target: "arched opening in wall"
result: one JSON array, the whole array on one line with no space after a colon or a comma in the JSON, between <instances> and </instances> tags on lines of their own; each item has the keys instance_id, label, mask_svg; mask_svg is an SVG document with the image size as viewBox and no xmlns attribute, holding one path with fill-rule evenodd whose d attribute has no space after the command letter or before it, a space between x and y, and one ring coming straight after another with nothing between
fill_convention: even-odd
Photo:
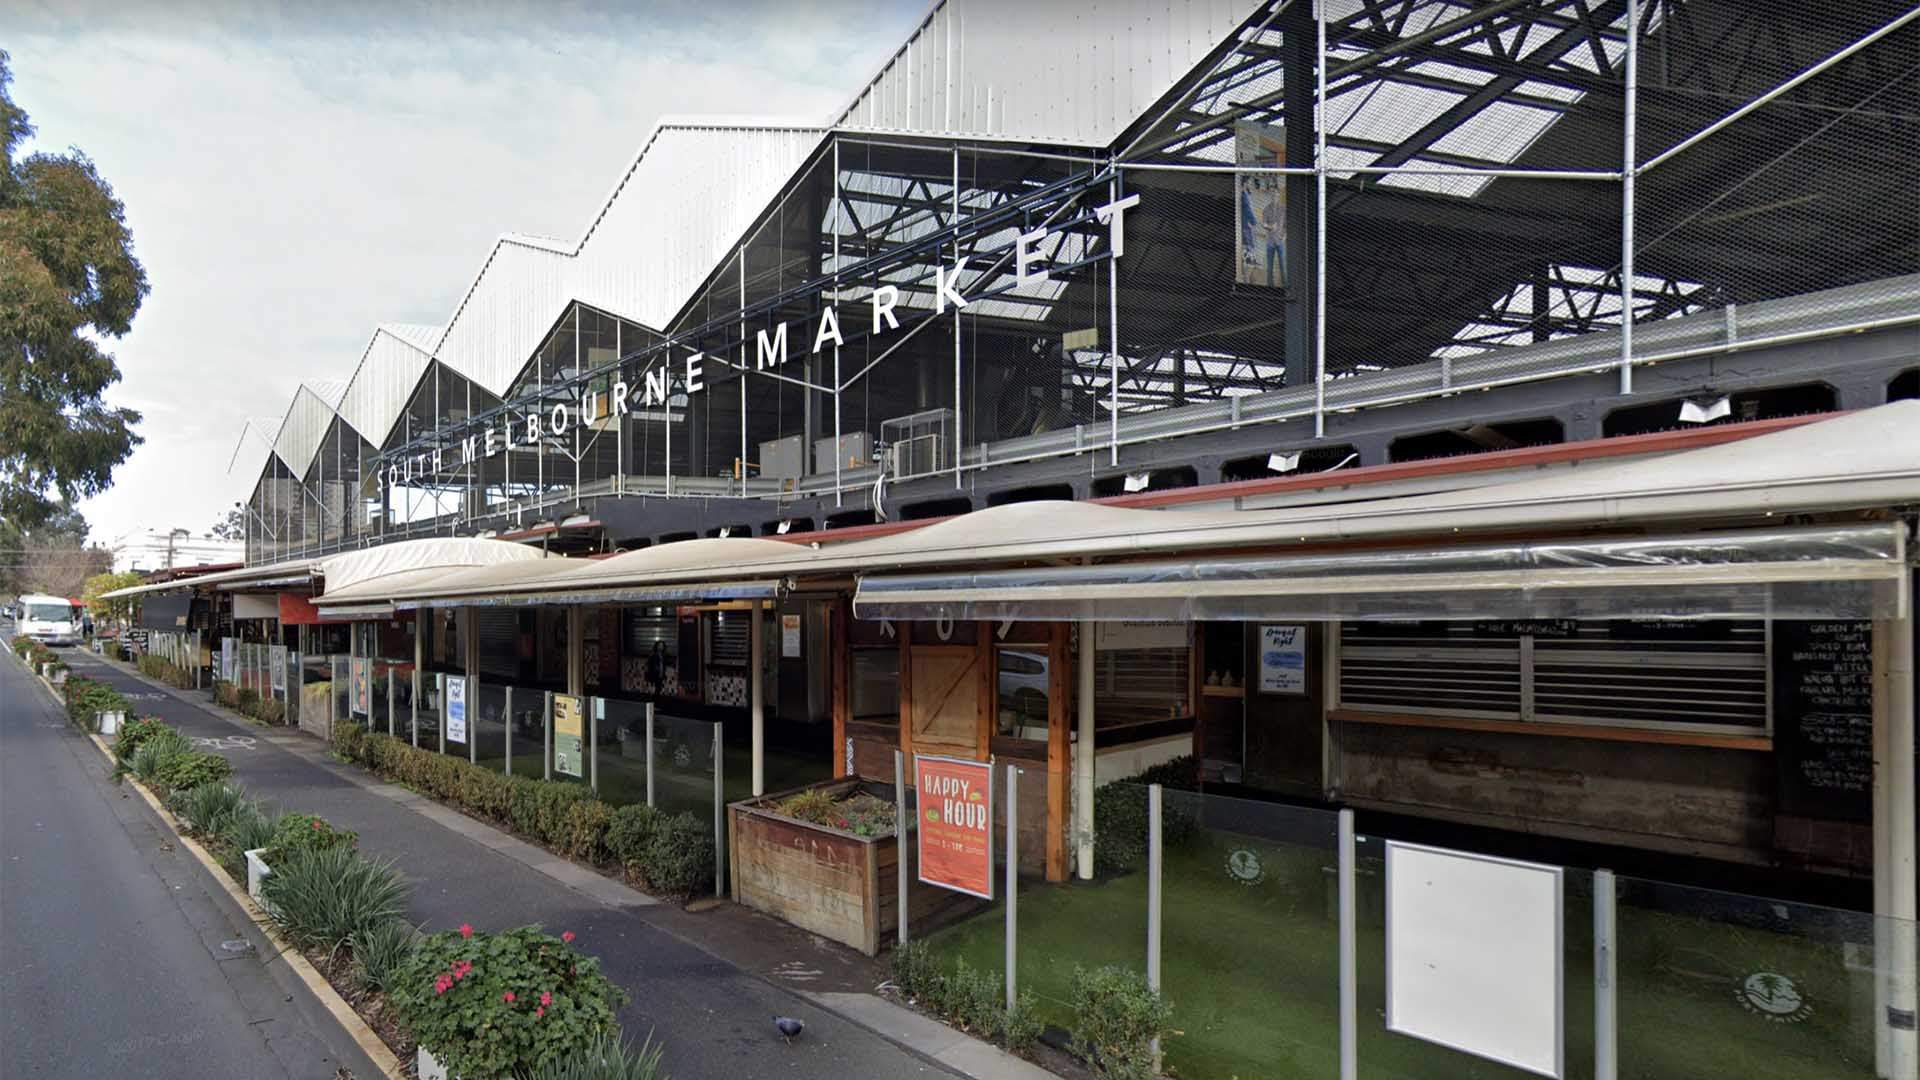
<instances>
[{"instance_id":1,"label":"arched opening in wall","mask_svg":"<svg viewBox=\"0 0 1920 1080\"><path fill-rule=\"evenodd\" d=\"M1887 401L1920 399L1920 367L1903 372L1888 384Z\"/></svg>"},{"instance_id":2,"label":"arched opening in wall","mask_svg":"<svg viewBox=\"0 0 1920 1080\"><path fill-rule=\"evenodd\" d=\"M771 537L785 535L789 533L801 533L814 531L815 527L812 517L796 517L765 522L761 526L759 535Z\"/></svg>"},{"instance_id":3,"label":"arched opening in wall","mask_svg":"<svg viewBox=\"0 0 1920 1080\"><path fill-rule=\"evenodd\" d=\"M1034 501L1072 501L1075 497L1070 484L1052 484L1011 489L993 493L988 496L987 502L990 507Z\"/></svg>"},{"instance_id":4,"label":"arched opening in wall","mask_svg":"<svg viewBox=\"0 0 1920 1080\"><path fill-rule=\"evenodd\" d=\"M1558 444L1565 441L1563 424L1556 418L1537 418L1478 424L1411 435L1394 440L1389 447L1389 461L1406 462L1514 449L1530 446Z\"/></svg>"},{"instance_id":5,"label":"arched opening in wall","mask_svg":"<svg viewBox=\"0 0 1920 1080\"><path fill-rule=\"evenodd\" d=\"M698 533L688 531L663 534L659 539L657 543L663 545L698 538Z\"/></svg>"},{"instance_id":6,"label":"arched opening in wall","mask_svg":"<svg viewBox=\"0 0 1920 1080\"><path fill-rule=\"evenodd\" d=\"M752 526L744 523L736 523L726 525L716 526L706 531L707 538L733 538L750 537L754 535L754 530Z\"/></svg>"},{"instance_id":7,"label":"arched opening in wall","mask_svg":"<svg viewBox=\"0 0 1920 1080\"><path fill-rule=\"evenodd\" d=\"M900 516L902 520L922 520L933 518L956 516L971 512L972 508L971 500L965 497L949 497L908 504L900 508Z\"/></svg>"},{"instance_id":8,"label":"arched opening in wall","mask_svg":"<svg viewBox=\"0 0 1920 1080\"><path fill-rule=\"evenodd\" d=\"M1222 468L1222 481L1235 482L1296 476L1357 467L1360 463L1357 450L1348 443L1298 450L1284 450L1227 461Z\"/></svg>"},{"instance_id":9,"label":"arched opening in wall","mask_svg":"<svg viewBox=\"0 0 1920 1080\"><path fill-rule=\"evenodd\" d=\"M1835 389L1821 382L1722 393L1711 391L1618 409L1608 414L1601 428L1606 438L1828 412L1838 407Z\"/></svg>"},{"instance_id":10,"label":"arched opening in wall","mask_svg":"<svg viewBox=\"0 0 1920 1080\"><path fill-rule=\"evenodd\" d=\"M831 530L875 524L877 519L871 509L862 508L845 510L828 516L825 525L826 530Z\"/></svg>"},{"instance_id":11,"label":"arched opening in wall","mask_svg":"<svg viewBox=\"0 0 1920 1080\"><path fill-rule=\"evenodd\" d=\"M1127 488L1128 476L1137 474L1120 474L1096 479L1092 486L1092 495L1097 498L1186 488L1196 486L1198 482L1197 470L1190 465L1148 471L1146 485L1129 492Z\"/></svg>"}]
</instances>

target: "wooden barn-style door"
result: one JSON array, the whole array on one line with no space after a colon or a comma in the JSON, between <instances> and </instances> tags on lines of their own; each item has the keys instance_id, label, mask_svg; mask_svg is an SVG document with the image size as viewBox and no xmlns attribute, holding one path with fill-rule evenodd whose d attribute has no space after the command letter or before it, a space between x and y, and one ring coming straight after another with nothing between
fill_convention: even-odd
<instances>
[{"instance_id":1,"label":"wooden barn-style door","mask_svg":"<svg viewBox=\"0 0 1920 1080\"><path fill-rule=\"evenodd\" d=\"M992 652L976 623L904 623L912 629L902 637L901 698L903 748L912 753L935 754L984 761L989 757Z\"/></svg>"}]
</instances>

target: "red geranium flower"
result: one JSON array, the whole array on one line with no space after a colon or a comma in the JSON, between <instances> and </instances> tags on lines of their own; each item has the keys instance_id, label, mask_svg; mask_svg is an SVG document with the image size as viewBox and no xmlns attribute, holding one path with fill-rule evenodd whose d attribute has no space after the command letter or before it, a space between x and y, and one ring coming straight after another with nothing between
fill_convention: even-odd
<instances>
[{"instance_id":1,"label":"red geranium flower","mask_svg":"<svg viewBox=\"0 0 1920 1080\"><path fill-rule=\"evenodd\" d=\"M513 1003L516 999L515 994L511 991L507 991L503 993L502 998L503 1002L508 1003Z\"/></svg>"},{"instance_id":2,"label":"red geranium flower","mask_svg":"<svg viewBox=\"0 0 1920 1080\"><path fill-rule=\"evenodd\" d=\"M311 821L311 828L314 830L318 830L322 828L322 823L318 820Z\"/></svg>"},{"instance_id":3,"label":"red geranium flower","mask_svg":"<svg viewBox=\"0 0 1920 1080\"><path fill-rule=\"evenodd\" d=\"M474 931L471 923L463 923L459 928L459 932L463 938L471 938Z\"/></svg>"},{"instance_id":4,"label":"red geranium flower","mask_svg":"<svg viewBox=\"0 0 1920 1080\"><path fill-rule=\"evenodd\" d=\"M552 996L550 992L543 992L539 1000L542 1007L552 1004Z\"/></svg>"},{"instance_id":5,"label":"red geranium flower","mask_svg":"<svg viewBox=\"0 0 1920 1080\"><path fill-rule=\"evenodd\" d=\"M537 1017L543 1017L545 1011L544 1007L538 1007L533 1014Z\"/></svg>"},{"instance_id":6,"label":"red geranium flower","mask_svg":"<svg viewBox=\"0 0 1920 1080\"><path fill-rule=\"evenodd\" d=\"M561 937L563 942L570 943L574 940L575 934L571 931L564 931Z\"/></svg>"}]
</instances>

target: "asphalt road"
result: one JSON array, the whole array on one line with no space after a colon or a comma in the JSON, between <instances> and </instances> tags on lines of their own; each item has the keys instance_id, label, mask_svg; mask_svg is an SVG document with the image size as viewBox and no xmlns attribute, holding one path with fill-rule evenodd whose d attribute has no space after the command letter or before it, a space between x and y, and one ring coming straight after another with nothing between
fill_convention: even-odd
<instances>
[{"instance_id":1,"label":"asphalt road","mask_svg":"<svg viewBox=\"0 0 1920 1080\"><path fill-rule=\"evenodd\" d=\"M236 779L253 795L281 809L314 813L359 834L359 848L372 857L392 860L412 886L408 917L430 933L469 922L486 931L536 923L555 933L570 929L578 935L575 945L598 957L604 972L633 996L619 1018L624 1033L634 1042L650 1034L665 1046L665 1070L676 1080L954 1080L956 1074L815 1003L742 970L699 945L650 921L677 911L669 906L611 908L514 859L355 782L359 773L326 761L319 741L286 729L262 729L223 716L153 687L121 668L90 656L69 658L75 670L130 695L139 714L158 716L234 762ZM774 1031L771 1016L798 1016L808 1024L805 1036L788 1044Z\"/></svg>"},{"instance_id":2,"label":"asphalt road","mask_svg":"<svg viewBox=\"0 0 1920 1080\"><path fill-rule=\"evenodd\" d=\"M66 726L64 714L11 656L0 658L0 995L0 1075L12 1080L34 1077L137 1076L161 1080L210 1078L371 1078L381 1075L283 964L272 959L271 947L130 789L113 785L97 750Z\"/></svg>"}]
</instances>

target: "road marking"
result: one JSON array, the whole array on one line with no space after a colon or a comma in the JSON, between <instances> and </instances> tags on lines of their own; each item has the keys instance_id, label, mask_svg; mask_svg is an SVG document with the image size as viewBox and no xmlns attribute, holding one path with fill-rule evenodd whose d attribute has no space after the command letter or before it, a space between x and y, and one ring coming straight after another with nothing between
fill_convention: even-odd
<instances>
[{"instance_id":1,"label":"road marking","mask_svg":"<svg viewBox=\"0 0 1920 1080\"><path fill-rule=\"evenodd\" d=\"M206 737L192 737L192 741L196 747L203 747L211 751L238 750L252 750L256 748L257 739L251 736L236 735L232 736Z\"/></svg>"}]
</instances>

